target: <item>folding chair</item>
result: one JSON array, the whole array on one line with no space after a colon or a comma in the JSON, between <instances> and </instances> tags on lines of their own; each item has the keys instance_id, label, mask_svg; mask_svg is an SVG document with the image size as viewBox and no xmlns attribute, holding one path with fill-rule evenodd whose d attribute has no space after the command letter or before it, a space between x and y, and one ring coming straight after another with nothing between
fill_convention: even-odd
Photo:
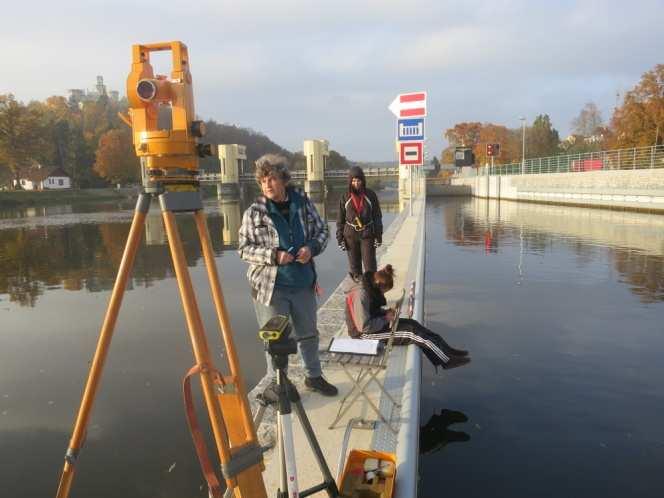
<instances>
[{"instance_id":1,"label":"folding chair","mask_svg":"<svg viewBox=\"0 0 664 498\"><path fill-rule=\"evenodd\" d=\"M352 388L341 401L335 418L328 428L334 429L337 423L360 397L363 397L379 418L395 435L397 431L384 416L369 395L367 388L372 381L377 385L381 393L387 397L394 407L401 406L385 388L384 383L376 377L387 368L387 360L392 350L394 339L394 334L397 329L400 314L405 294L404 290L395 304L395 318L392 323L390 336L385 345L374 355L360 354L344 352L334 352L329 349L321 355L321 361L329 365L339 365L351 381ZM357 375L353 373L357 368ZM359 341L363 339L353 339Z\"/></svg>"}]
</instances>

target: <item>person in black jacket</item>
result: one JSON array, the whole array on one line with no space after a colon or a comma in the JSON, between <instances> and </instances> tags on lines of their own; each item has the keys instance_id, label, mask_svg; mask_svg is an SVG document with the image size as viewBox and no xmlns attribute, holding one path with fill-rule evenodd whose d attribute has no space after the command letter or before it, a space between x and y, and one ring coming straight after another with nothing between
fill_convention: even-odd
<instances>
[{"instance_id":1,"label":"person in black jacket","mask_svg":"<svg viewBox=\"0 0 664 498\"><path fill-rule=\"evenodd\" d=\"M383 227L382 222L382 214L377 196L373 190L366 188L366 181L363 170L359 167L355 166L349 169L348 180L348 191L341 197L336 231L337 241L341 250L348 253L350 275L355 280L359 280L363 274L362 265L365 271L376 271L376 248L382 244Z\"/></svg>"}]
</instances>

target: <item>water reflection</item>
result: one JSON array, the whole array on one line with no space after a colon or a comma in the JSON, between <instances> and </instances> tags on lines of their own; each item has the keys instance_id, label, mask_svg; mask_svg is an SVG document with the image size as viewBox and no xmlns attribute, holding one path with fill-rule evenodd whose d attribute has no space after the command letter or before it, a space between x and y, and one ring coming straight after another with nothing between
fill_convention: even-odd
<instances>
[{"instance_id":1,"label":"water reflection","mask_svg":"<svg viewBox=\"0 0 664 498\"><path fill-rule=\"evenodd\" d=\"M221 214L222 222L222 230L221 234L222 238L222 247L235 249L238 247L239 239L239 230L242 218L242 212L239 200L234 202L223 202L219 204L219 210Z\"/></svg>"},{"instance_id":2,"label":"water reflection","mask_svg":"<svg viewBox=\"0 0 664 498\"><path fill-rule=\"evenodd\" d=\"M85 290L95 292L112 288L129 230L129 220L121 222L67 224L63 226L46 224L35 227L31 226L0 230L0 245L3 249L0 259L0 295L7 294L10 301L25 306L34 306L38 298L46 289L61 288L68 290ZM165 241L160 214L155 212L150 214L146 223L148 227L143 244L138 253L129 285L130 289L137 285L148 287L155 281L171 276L170 254L161 242ZM178 217L187 261L191 267L201 259L200 245L190 242L197 240L195 224L190 217ZM212 233L220 232L221 216L209 216L208 223ZM222 251L221 242L213 240L213 246L216 253Z\"/></svg>"},{"instance_id":3,"label":"water reflection","mask_svg":"<svg viewBox=\"0 0 664 498\"><path fill-rule=\"evenodd\" d=\"M60 288L77 291L83 289L94 292L111 289L121 258L133 213L130 209L106 207L107 212L75 213L70 206L24 209L19 217L5 218L0 224L0 300L5 293L11 302L33 307L46 289ZM143 242L138 252L129 288L137 286L149 287L156 281L172 276L166 235L158 206L154 203L146 218ZM243 211L254 198L248 193L243 202L238 199L206 202L205 206L214 252L218 255L226 249L237 249L239 229ZM195 266L202 257L194 220L188 215L177 216L188 266ZM341 191L332 191L326 196L318 196L312 199L322 216L335 220ZM399 210L394 191L381 198L383 212L390 213Z\"/></svg>"},{"instance_id":4,"label":"water reflection","mask_svg":"<svg viewBox=\"0 0 664 498\"><path fill-rule=\"evenodd\" d=\"M421 455L432 454L440 451L450 443L459 442L470 442L471 436L465 432L448 429L451 424L460 424L468 422L467 416L463 412L447 409L443 409L438 413L434 413L424 425L420 427L420 437L419 450Z\"/></svg>"},{"instance_id":5,"label":"water reflection","mask_svg":"<svg viewBox=\"0 0 664 498\"><path fill-rule=\"evenodd\" d=\"M101 211L42 213L36 216L0 219L0 481L3 485L0 495L21 498L53 496L83 387L133 215L133 206L106 205ZM186 325L158 207L153 205L146 222L146 233L136 257L134 270L122 305L75 482L71 496L117 497L207 497L182 411L181 380L194 361ZM263 347L257 337L257 325L246 277L247 266L235 251L241 215L252 195L238 201L205 200L204 206L242 370L247 386L254 386L265 373ZM217 362L225 354L218 333L218 322L201 254L197 231L191 214L176 216L211 353ZM343 277L347 256L331 243L317 261L317 273L328 297ZM339 201L338 193L330 192L324 202L331 230ZM384 219L387 226L393 218L394 198L390 191L385 198ZM225 371L224 360L215 365Z\"/></svg>"},{"instance_id":6,"label":"water reflection","mask_svg":"<svg viewBox=\"0 0 664 498\"><path fill-rule=\"evenodd\" d=\"M515 263L518 273L517 281L522 281L528 268L524 259L529 254L543 255L552 253L552 245L561 244L571 249L576 256L579 265L589 265L601 255L606 255L623 283L644 302L664 301L664 216L631 212L498 201L475 198L457 201L442 211L446 238L459 246L484 246L486 255L499 255L502 246L519 246L518 259Z\"/></svg>"},{"instance_id":7,"label":"water reflection","mask_svg":"<svg viewBox=\"0 0 664 498\"><path fill-rule=\"evenodd\" d=\"M423 371L421 413L428 415L444 405L457 407L470 416L473 422L461 427L473 437L468 443L425 455L420 458L421 496L457 495L466 497L505 496L516 497L581 496L585 497L630 496L659 498L664 485L661 469L664 462L664 430L660 421L664 406L662 354L664 350L662 287L663 217L659 215L479 200L480 199L432 199L427 208L427 262L425 316L431 327L474 352L471 367L445 372L443 386L433 369Z\"/></svg>"}]
</instances>

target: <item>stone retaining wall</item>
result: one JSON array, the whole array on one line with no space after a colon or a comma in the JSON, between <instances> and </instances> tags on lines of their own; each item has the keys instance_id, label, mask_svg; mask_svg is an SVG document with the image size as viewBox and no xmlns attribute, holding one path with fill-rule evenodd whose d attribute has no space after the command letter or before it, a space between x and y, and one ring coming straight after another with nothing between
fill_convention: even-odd
<instances>
[{"instance_id":1,"label":"stone retaining wall","mask_svg":"<svg viewBox=\"0 0 664 498\"><path fill-rule=\"evenodd\" d=\"M635 170L614 170L577 173L565 173L497 176L480 175L475 177L451 179L454 186L464 186L471 189L473 196L525 201L647 211L664 212L664 169L640 169Z\"/></svg>"}]
</instances>

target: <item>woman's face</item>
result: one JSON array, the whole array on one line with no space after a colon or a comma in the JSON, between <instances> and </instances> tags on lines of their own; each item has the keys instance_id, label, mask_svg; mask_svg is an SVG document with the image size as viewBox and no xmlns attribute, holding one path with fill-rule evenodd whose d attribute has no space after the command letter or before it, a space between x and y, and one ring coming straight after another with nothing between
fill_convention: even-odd
<instances>
[{"instance_id":1,"label":"woman's face","mask_svg":"<svg viewBox=\"0 0 664 498\"><path fill-rule=\"evenodd\" d=\"M351 186L352 186L354 190L359 191L362 189L363 185L363 183L361 179L357 177L356 177L351 180Z\"/></svg>"},{"instance_id":2,"label":"woman's face","mask_svg":"<svg viewBox=\"0 0 664 498\"><path fill-rule=\"evenodd\" d=\"M376 287L383 294L391 290L391 286L385 283L383 283L377 280L373 280Z\"/></svg>"},{"instance_id":3,"label":"woman's face","mask_svg":"<svg viewBox=\"0 0 664 498\"><path fill-rule=\"evenodd\" d=\"M286 182L282 179L273 174L271 174L262 178L260 184L262 192L268 199L280 202L284 201L286 197Z\"/></svg>"}]
</instances>

